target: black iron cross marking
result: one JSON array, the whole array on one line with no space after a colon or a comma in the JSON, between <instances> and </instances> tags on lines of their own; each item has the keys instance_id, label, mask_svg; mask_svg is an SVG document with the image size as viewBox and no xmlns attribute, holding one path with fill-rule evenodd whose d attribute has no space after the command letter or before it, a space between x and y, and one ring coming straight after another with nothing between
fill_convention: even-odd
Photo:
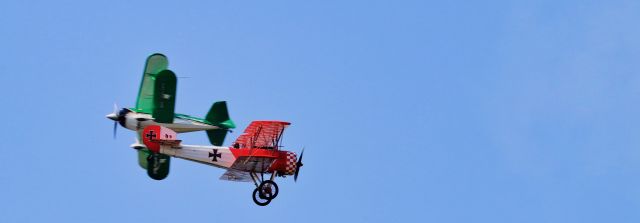
<instances>
[{"instance_id":1,"label":"black iron cross marking","mask_svg":"<svg viewBox=\"0 0 640 223\"><path fill-rule=\"evenodd\" d=\"M217 158L221 158L221 154L219 153L218 153L217 149L211 149L213 150L213 154L212 152L209 152L209 157L213 157L212 160L212 161L217 162Z\"/></svg>"},{"instance_id":2,"label":"black iron cross marking","mask_svg":"<svg viewBox=\"0 0 640 223\"><path fill-rule=\"evenodd\" d=\"M146 134L146 137L150 139L154 139L156 136L156 135L152 129L151 131L148 131L150 132Z\"/></svg>"}]
</instances>

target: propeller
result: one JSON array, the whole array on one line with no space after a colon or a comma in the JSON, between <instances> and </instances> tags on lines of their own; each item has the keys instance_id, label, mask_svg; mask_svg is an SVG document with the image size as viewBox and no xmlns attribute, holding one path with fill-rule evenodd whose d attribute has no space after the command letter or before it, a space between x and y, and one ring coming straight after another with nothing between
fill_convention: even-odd
<instances>
[{"instance_id":1,"label":"propeller","mask_svg":"<svg viewBox=\"0 0 640 223\"><path fill-rule=\"evenodd\" d=\"M114 139L116 138L117 128L118 122L124 119L124 115L121 115L121 113L118 113L118 107L116 103L114 103L114 109L113 113L106 115L106 117L114 121L113 134Z\"/></svg>"},{"instance_id":2,"label":"propeller","mask_svg":"<svg viewBox=\"0 0 640 223\"><path fill-rule=\"evenodd\" d=\"M117 123L118 125L117 121L114 121L113 134L113 138L116 139L117 127Z\"/></svg>"},{"instance_id":3,"label":"propeller","mask_svg":"<svg viewBox=\"0 0 640 223\"><path fill-rule=\"evenodd\" d=\"M296 169L294 175L294 182L297 182L297 180L300 169L303 165L302 161L304 150L304 146L300 154L300 158L299 156L297 163L296 161Z\"/></svg>"}]
</instances>

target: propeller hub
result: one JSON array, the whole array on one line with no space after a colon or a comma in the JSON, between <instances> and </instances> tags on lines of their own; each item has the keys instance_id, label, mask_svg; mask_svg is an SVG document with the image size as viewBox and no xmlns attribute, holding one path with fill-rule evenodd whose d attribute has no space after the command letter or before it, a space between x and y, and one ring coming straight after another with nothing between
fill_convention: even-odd
<instances>
[{"instance_id":1,"label":"propeller hub","mask_svg":"<svg viewBox=\"0 0 640 223\"><path fill-rule=\"evenodd\" d=\"M113 113L106 115L106 118L110 119L114 121L118 121L118 115L114 113Z\"/></svg>"},{"instance_id":2,"label":"propeller hub","mask_svg":"<svg viewBox=\"0 0 640 223\"><path fill-rule=\"evenodd\" d=\"M116 104L114 104L114 109L113 113L106 115L106 118L110 119L114 121L113 134L115 140L117 130L117 126L119 122L123 127L126 127L126 115L130 112L132 112L128 109L124 108L119 111L118 112L118 108Z\"/></svg>"}]
</instances>

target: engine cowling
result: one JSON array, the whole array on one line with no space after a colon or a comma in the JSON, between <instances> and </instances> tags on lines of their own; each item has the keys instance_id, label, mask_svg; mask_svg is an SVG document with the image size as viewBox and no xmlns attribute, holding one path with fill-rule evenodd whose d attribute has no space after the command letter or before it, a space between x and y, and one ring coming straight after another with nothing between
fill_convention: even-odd
<instances>
[{"instance_id":1,"label":"engine cowling","mask_svg":"<svg viewBox=\"0 0 640 223\"><path fill-rule=\"evenodd\" d=\"M271 167L269 171L269 172L274 171L275 171L280 175L293 175L295 172L296 166L297 156L294 152L286 151L279 151L278 158Z\"/></svg>"},{"instance_id":2,"label":"engine cowling","mask_svg":"<svg viewBox=\"0 0 640 223\"><path fill-rule=\"evenodd\" d=\"M146 127L145 127L142 134L143 142L147 148L151 151L155 153L159 153L160 151L161 145L169 145L174 146L180 143L180 140L177 140L177 133L170 129L162 126L156 125L151 125Z\"/></svg>"}]
</instances>

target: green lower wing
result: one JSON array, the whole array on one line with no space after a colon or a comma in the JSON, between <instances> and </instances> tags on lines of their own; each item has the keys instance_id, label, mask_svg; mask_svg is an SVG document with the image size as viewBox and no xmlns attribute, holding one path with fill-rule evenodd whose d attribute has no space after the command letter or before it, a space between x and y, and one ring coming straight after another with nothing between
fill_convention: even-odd
<instances>
[{"instance_id":1,"label":"green lower wing","mask_svg":"<svg viewBox=\"0 0 640 223\"><path fill-rule=\"evenodd\" d=\"M149 157L147 161L148 162L147 173L149 177L155 180L160 180L164 179L168 176L169 172L170 162L170 156L169 156L162 154L156 153L152 153L147 157Z\"/></svg>"},{"instance_id":2,"label":"green lower wing","mask_svg":"<svg viewBox=\"0 0 640 223\"><path fill-rule=\"evenodd\" d=\"M147 149L146 148L138 150L138 162L141 167L147 170L147 173L150 178L157 180L161 180L167 177L169 173L170 165L170 156L162 154L153 154Z\"/></svg>"},{"instance_id":3,"label":"green lower wing","mask_svg":"<svg viewBox=\"0 0 640 223\"><path fill-rule=\"evenodd\" d=\"M143 169L147 169L148 164L147 159L149 153L148 149L144 148L145 149L140 149L137 151L138 155L138 163Z\"/></svg>"}]
</instances>

